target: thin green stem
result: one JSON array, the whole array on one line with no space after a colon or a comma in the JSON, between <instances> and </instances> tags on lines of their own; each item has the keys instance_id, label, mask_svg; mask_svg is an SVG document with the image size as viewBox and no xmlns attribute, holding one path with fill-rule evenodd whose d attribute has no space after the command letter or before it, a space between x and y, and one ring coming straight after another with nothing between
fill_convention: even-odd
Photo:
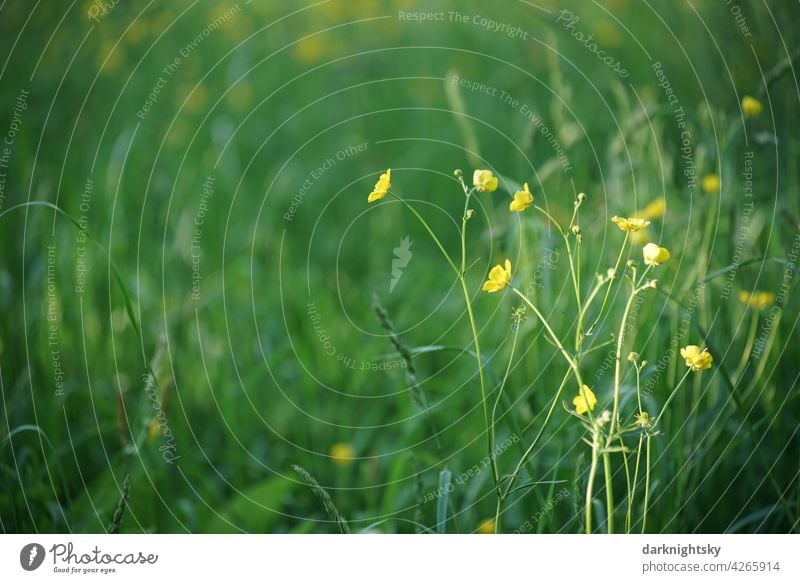
<instances>
[{"instance_id":1,"label":"thin green stem","mask_svg":"<svg viewBox=\"0 0 800 583\"><path fill-rule=\"evenodd\" d=\"M632 511L635 500L636 492L638 484L639 472L642 448L644 437L644 433L640 433L640 437L637 452L631 494L628 501L627 510L627 518L626 522L627 528L627 532L630 533L632 524Z\"/></svg>"},{"instance_id":2,"label":"thin green stem","mask_svg":"<svg viewBox=\"0 0 800 583\"><path fill-rule=\"evenodd\" d=\"M596 327L603 315L610 293L612 285L609 285L604 296L604 298L597 316L588 330L592 330ZM618 277L620 264L624 253L625 248L629 238L629 233L625 232L625 237L621 246L614 268L614 277Z\"/></svg>"},{"instance_id":3,"label":"thin green stem","mask_svg":"<svg viewBox=\"0 0 800 583\"><path fill-rule=\"evenodd\" d=\"M599 443L599 434L596 428L594 430L592 444L592 457L586 491L585 500L585 530L586 534L592 534L592 500L595 476L597 467Z\"/></svg>"},{"instance_id":4,"label":"thin green stem","mask_svg":"<svg viewBox=\"0 0 800 583\"><path fill-rule=\"evenodd\" d=\"M515 468L508 482L503 498L507 497L510 493L514 482L516 480L521 469L527 461L543 435L548 425L555 408L559 400L561 394L572 372L570 368L564 375L542 426L531 444L520 459Z\"/></svg>"},{"instance_id":5,"label":"thin green stem","mask_svg":"<svg viewBox=\"0 0 800 583\"><path fill-rule=\"evenodd\" d=\"M606 451L603 455L603 458L606 496L607 516L607 524L608 534L614 534L614 521L613 517L614 513L614 506L612 484L612 479L610 459L610 454Z\"/></svg>"},{"instance_id":6,"label":"thin green stem","mask_svg":"<svg viewBox=\"0 0 800 583\"><path fill-rule=\"evenodd\" d=\"M757 310L752 309L750 327L747 340L738 366L733 376L734 382L737 383L740 381L752 351L757 330L758 318L758 314Z\"/></svg>"},{"instance_id":7,"label":"thin green stem","mask_svg":"<svg viewBox=\"0 0 800 583\"><path fill-rule=\"evenodd\" d=\"M682 385L686 379L691 373L693 371L688 367L687 370L683 376L677 384L669 396L661 410L658 416L653 423L654 428L660 421L664 413Z\"/></svg>"},{"instance_id":8,"label":"thin green stem","mask_svg":"<svg viewBox=\"0 0 800 583\"><path fill-rule=\"evenodd\" d=\"M583 304L579 313L578 324L576 328L575 343L576 354L580 352L580 348L583 342L585 337L583 333L584 328L583 323L588 309L603 286L604 285L612 280L609 278L601 278L592 290L586 300Z\"/></svg>"},{"instance_id":9,"label":"thin green stem","mask_svg":"<svg viewBox=\"0 0 800 583\"><path fill-rule=\"evenodd\" d=\"M568 353L559 339L549 324L536 306L523 294L517 289L512 286L509 286L531 309L540 321L563 356L575 374L579 390L583 384L581 375L575 359Z\"/></svg>"},{"instance_id":10,"label":"thin green stem","mask_svg":"<svg viewBox=\"0 0 800 583\"><path fill-rule=\"evenodd\" d=\"M508 378L513 361L519 333L519 322L515 327L511 350L505 373L499 388L497 394L491 413L491 423L490 427L491 433L491 442L494 446L496 442L495 423L496 425L496 412ZM501 495L500 490L500 483L496 481L497 493L497 501L495 519L495 534L501 531L501 517L505 496ZM496 451L492 449L492 455Z\"/></svg>"},{"instance_id":11,"label":"thin green stem","mask_svg":"<svg viewBox=\"0 0 800 583\"><path fill-rule=\"evenodd\" d=\"M405 205L408 210L411 211L420 222L439 249L456 275L460 277L460 271L444 247L439 239L425 220L412 205L403 199L388 191L388 194Z\"/></svg>"},{"instance_id":12,"label":"thin green stem","mask_svg":"<svg viewBox=\"0 0 800 583\"><path fill-rule=\"evenodd\" d=\"M646 458L645 465L646 463L645 478L645 489L643 511L642 526L641 533L644 534L646 529L647 516L648 512L649 498L650 474L651 440L650 434L647 434L646 441Z\"/></svg>"},{"instance_id":13,"label":"thin green stem","mask_svg":"<svg viewBox=\"0 0 800 583\"><path fill-rule=\"evenodd\" d=\"M489 417L485 377L476 321L471 303L471 299L464 275L465 249L465 221L462 223L464 227L461 232L462 248L462 270L457 266L427 222L411 204L389 191L389 195L404 204L420 222L437 246L458 278L463 292L474 343L479 375L481 391L481 398L487 435L487 446L489 455L492 462L492 469L495 485L498 481L498 475L496 462L492 456L494 447L491 441L491 433L489 429ZM468 204L471 191L466 191Z\"/></svg>"}]
</instances>

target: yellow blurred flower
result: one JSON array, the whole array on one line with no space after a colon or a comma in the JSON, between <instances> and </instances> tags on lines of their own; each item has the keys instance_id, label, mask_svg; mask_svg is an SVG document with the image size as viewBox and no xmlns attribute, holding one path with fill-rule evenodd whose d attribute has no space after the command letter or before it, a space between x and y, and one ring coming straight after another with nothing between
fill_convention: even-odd
<instances>
[{"instance_id":1,"label":"yellow blurred flower","mask_svg":"<svg viewBox=\"0 0 800 583\"><path fill-rule=\"evenodd\" d=\"M582 415L588 411L592 411L595 407L597 403L597 399L595 395L587 385L582 385L578 395L572 400L577 414Z\"/></svg>"},{"instance_id":2,"label":"yellow blurred flower","mask_svg":"<svg viewBox=\"0 0 800 583\"><path fill-rule=\"evenodd\" d=\"M620 230L628 232L636 232L647 227L650 223L650 221L635 217L625 218L615 216L610 220L618 226Z\"/></svg>"},{"instance_id":3,"label":"yellow blurred flower","mask_svg":"<svg viewBox=\"0 0 800 583\"><path fill-rule=\"evenodd\" d=\"M486 281L483 286L483 290L491 293L503 290L509 283L512 275L511 270L511 264L509 259L506 259L504 266L498 264L492 268Z\"/></svg>"},{"instance_id":4,"label":"yellow blurred flower","mask_svg":"<svg viewBox=\"0 0 800 583\"><path fill-rule=\"evenodd\" d=\"M515 192L514 199L510 204L508 209L512 212L522 212L531 207L533 200L533 196L529 189L528 183L524 183L524 190Z\"/></svg>"},{"instance_id":5,"label":"yellow blurred flower","mask_svg":"<svg viewBox=\"0 0 800 583\"><path fill-rule=\"evenodd\" d=\"M711 174L703 177L701 185L704 192L710 194L719 193L721 186L721 181L719 176L715 174Z\"/></svg>"},{"instance_id":6,"label":"yellow blurred flower","mask_svg":"<svg viewBox=\"0 0 800 583\"><path fill-rule=\"evenodd\" d=\"M387 171L381 175L379 179L376 183L373 190L368 198L368 204L381 199L383 199L391 186L391 169L387 169Z\"/></svg>"},{"instance_id":7,"label":"yellow blurred flower","mask_svg":"<svg viewBox=\"0 0 800 583\"><path fill-rule=\"evenodd\" d=\"M492 192L496 190L498 186L498 178L489 170L475 170L473 176L473 184L479 192Z\"/></svg>"},{"instance_id":8,"label":"yellow blurred flower","mask_svg":"<svg viewBox=\"0 0 800 583\"><path fill-rule=\"evenodd\" d=\"M120 66L124 60L123 53L123 49L121 44L115 47L115 43L111 41L104 41L97 54L97 62L100 69L103 73L110 73L116 71Z\"/></svg>"},{"instance_id":9,"label":"yellow blurred flower","mask_svg":"<svg viewBox=\"0 0 800 583\"><path fill-rule=\"evenodd\" d=\"M646 265L653 266L657 266L666 261L670 258L670 254L667 249L654 243L648 243L643 248L643 258Z\"/></svg>"},{"instance_id":10,"label":"yellow blurred flower","mask_svg":"<svg viewBox=\"0 0 800 583\"><path fill-rule=\"evenodd\" d=\"M208 92L203 84L199 84L193 87L185 86L182 91L178 92L176 103L179 107L183 107L188 113L197 113L201 111L207 102L208 98Z\"/></svg>"},{"instance_id":11,"label":"yellow blurred flower","mask_svg":"<svg viewBox=\"0 0 800 583\"><path fill-rule=\"evenodd\" d=\"M666 206L665 198L661 196L652 201L643 209L635 214L635 218L644 220L659 219L663 216Z\"/></svg>"},{"instance_id":12,"label":"yellow blurred flower","mask_svg":"<svg viewBox=\"0 0 800 583\"><path fill-rule=\"evenodd\" d=\"M161 423L160 425L155 417L150 421L148 428L148 439L152 440L158 437L162 433L161 427Z\"/></svg>"},{"instance_id":13,"label":"yellow blurred flower","mask_svg":"<svg viewBox=\"0 0 800 583\"><path fill-rule=\"evenodd\" d=\"M491 518L487 518L479 523L477 531L480 534L494 534L495 532L496 524L495 520Z\"/></svg>"},{"instance_id":14,"label":"yellow blurred flower","mask_svg":"<svg viewBox=\"0 0 800 583\"><path fill-rule=\"evenodd\" d=\"M232 87L230 89L226 97L228 102L235 110L240 111L246 110L253 100L253 91L251 85L245 81L239 81Z\"/></svg>"},{"instance_id":15,"label":"yellow blurred flower","mask_svg":"<svg viewBox=\"0 0 800 583\"><path fill-rule=\"evenodd\" d=\"M331 446L329 454L333 462L340 467L345 467L352 464L356 455L353 446L347 443L340 442Z\"/></svg>"},{"instance_id":16,"label":"yellow blurred flower","mask_svg":"<svg viewBox=\"0 0 800 583\"><path fill-rule=\"evenodd\" d=\"M760 115L763 109L762 103L757 99L749 95L745 95L742 100L742 109L746 117L756 117Z\"/></svg>"},{"instance_id":17,"label":"yellow blurred flower","mask_svg":"<svg viewBox=\"0 0 800 583\"><path fill-rule=\"evenodd\" d=\"M680 349L680 353L687 365L692 371L697 372L702 370L711 368L713 361L712 355L705 348L701 349L698 345L688 345L685 347Z\"/></svg>"},{"instance_id":18,"label":"yellow blurred flower","mask_svg":"<svg viewBox=\"0 0 800 583\"><path fill-rule=\"evenodd\" d=\"M739 295L739 298L741 302L750 307L757 310L762 310L772 305L775 299L775 294L767 291L757 291L752 293L742 290Z\"/></svg>"},{"instance_id":19,"label":"yellow blurred flower","mask_svg":"<svg viewBox=\"0 0 800 583\"><path fill-rule=\"evenodd\" d=\"M302 63L312 63L318 61L323 54L325 46L319 34L302 39L294 45L293 52L296 59Z\"/></svg>"}]
</instances>

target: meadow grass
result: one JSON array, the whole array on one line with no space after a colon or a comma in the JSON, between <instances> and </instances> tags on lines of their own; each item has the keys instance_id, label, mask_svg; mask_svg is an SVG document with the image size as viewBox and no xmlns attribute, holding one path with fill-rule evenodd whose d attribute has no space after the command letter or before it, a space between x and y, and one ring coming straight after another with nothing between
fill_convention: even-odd
<instances>
[{"instance_id":1,"label":"meadow grass","mask_svg":"<svg viewBox=\"0 0 800 583\"><path fill-rule=\"evenodd\" d=\"M89 19L88 8L0 6L0 140L13 133L0 194L0 524L3 532L764 532L797 532L800 516L796 271L800 224L797 59L799 19L792 6L742 6L753 36L745 37L725 4L651 6L641 2L516 4L495 11L478 2L283 2L240 4L204 1L185 7L133 2ZM401 22L399 10L483 15L522 27L529 38L512 38L472 23ZM590 32L631 74L622 79L571 33ZM691 344L713 355L712 368L692 372L679 352ZM495 294L481 290L494 268L510 259L511 276ZM475 191L472 171L486 169L499 180L491 193ZM624 232L610 220L616 215L652 221L642 232ZM647 267L642 247L651 242L669 249L669 259ZM389 166L392 188L372 205L366 198ZM527 182L533 203L521 213L508 208ZM572 31L558 15L563 9L581 17Z\"/></svg>"}]
</instances>

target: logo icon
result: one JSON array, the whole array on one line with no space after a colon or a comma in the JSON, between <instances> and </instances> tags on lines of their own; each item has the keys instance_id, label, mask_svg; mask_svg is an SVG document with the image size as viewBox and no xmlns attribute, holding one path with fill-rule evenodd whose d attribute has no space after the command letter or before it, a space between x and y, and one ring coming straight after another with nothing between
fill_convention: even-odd
<instances>
[{"instance_id":1,"label":"logo icon","mask_svg":"<svg viewBox=\"0 0 800 583\"><path fill-rule=\"evenodd\" d=\"M27 571L33 571L40 567L45 558L45 550L43 546L37 543L29 543L23 547L20 553L20 563L23 569Z\"/></svg>"},{"instance_id":2,"label":"logo icon","mask_svg":"<svg viewBox=\"0 0 800 583\"><path fill-rule=\"evenodd\" d=\"M392 260L392 277L390 281L389 290L391 294L403 273L403 269L408 265L412 257L411 246L413 243L407 236L402 238L399 245L393 249L394 257Z\"/></svg>"}]
</instances>

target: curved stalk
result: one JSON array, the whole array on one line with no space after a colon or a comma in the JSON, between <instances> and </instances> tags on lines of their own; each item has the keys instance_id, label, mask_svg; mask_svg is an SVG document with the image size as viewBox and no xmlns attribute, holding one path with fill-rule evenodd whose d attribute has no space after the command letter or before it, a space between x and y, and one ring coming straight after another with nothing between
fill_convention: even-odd
<instances>
[{"instance_id":1,"label":"curved stalk","mask_svg":"<svg viewBox=\"0 0 800 583\"><path fill-rule=\"evenodd\" d=\"M523 294L517 289L512 286L509 286L532 310L547 331L557 348L562 354L574 373L577 380L579 391L583 384L579 369L575 360L566 350L561 342L549 324L536 306Z\"/></svg>"}]
</instances>

